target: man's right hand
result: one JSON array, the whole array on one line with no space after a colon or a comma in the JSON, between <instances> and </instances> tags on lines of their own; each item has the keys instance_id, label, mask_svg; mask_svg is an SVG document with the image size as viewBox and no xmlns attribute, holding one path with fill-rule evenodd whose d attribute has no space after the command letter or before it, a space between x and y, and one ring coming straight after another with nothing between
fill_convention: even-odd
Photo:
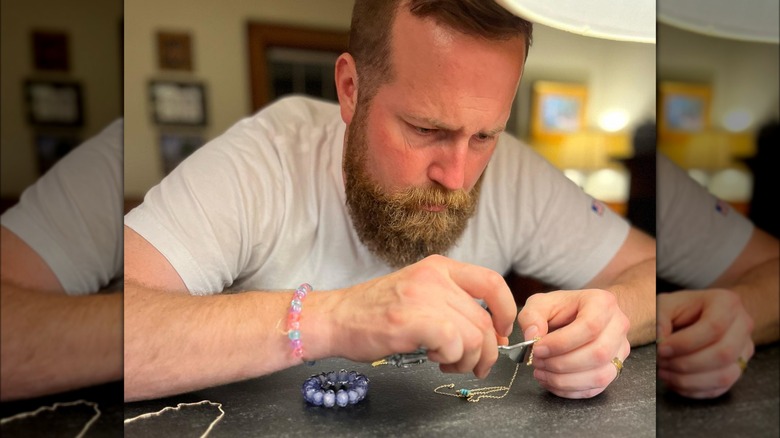
<instances>
[{"instance_id":1,"label":"man's right hand","mask_svg":"<svg viewBox=\"0 0 780 438\"><path fill-rule=\"evenodd\" d=\"M510 336L517 310L511 291L500 274L487 268L461 263L442 256L435 255L395 272L346 289L332 302L322 310L330 313L331 339L331 354L357 361L372 361L391 354L413 351L422 346L428 349L428 359L439 363L442 372L463 373L471 371L479 378L485 378L498 357L497 336ZM484 310L475 299L483 299L491 312Z\"/></svg>"}]
</instances>

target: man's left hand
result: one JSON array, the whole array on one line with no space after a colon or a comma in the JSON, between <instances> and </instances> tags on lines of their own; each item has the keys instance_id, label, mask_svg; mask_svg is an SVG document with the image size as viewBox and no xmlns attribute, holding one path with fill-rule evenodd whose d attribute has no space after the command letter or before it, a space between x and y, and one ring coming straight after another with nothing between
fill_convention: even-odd
<instances>
[{"instance_id":1,"label":"man's left hand","mask_svg":"<svg viewBox=\"0 0 780 438\"><path fill-rule=\"evenodd\" d=\"M556 291L531 295L517 317L526 340L539 336L543 337L534 345L533 354L534 376L544 388L559 396L567 398L590 398L604 391L617 377L619 369L612 359L616 358L622 363L630 353L630 346L627 336L630 324L628 317L621 311L614 293L598 289L570 291Z\"/></svg>"}]
</instances>

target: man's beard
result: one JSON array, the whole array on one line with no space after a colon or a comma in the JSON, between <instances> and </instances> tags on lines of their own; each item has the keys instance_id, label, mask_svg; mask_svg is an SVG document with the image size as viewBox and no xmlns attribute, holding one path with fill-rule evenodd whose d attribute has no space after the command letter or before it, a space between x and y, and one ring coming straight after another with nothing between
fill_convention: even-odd
<instances>
[{"instance_id":1,"label":"man's beard","mask_svg":"<svg viewBox=\"0 0 780 438\"><path fill-rule=\"evenodd\" d=\"M465 230L468 220L475 212L482 180L482 175L469 193L463 190L452 191L439 187L410 187L393 194L385 193L380 186L371 179L366 170L366 121L368 105L359 105L348 129L344 162L346 201L347 207L358 236L366 247L394 268L400 268L416 262L432 254L443 254L453 246ZM427 211L425 207L445 207L440 211Z\"/></svg>"}]
</instances>

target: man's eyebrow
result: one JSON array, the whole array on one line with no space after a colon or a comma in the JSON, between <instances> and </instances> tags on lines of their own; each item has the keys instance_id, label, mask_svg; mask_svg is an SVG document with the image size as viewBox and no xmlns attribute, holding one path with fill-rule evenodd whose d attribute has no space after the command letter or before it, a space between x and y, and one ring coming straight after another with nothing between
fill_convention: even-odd
<instances>
[{"instance_id":1,"label":"man's eyebrow","mask_svg":"<svg viewBox=\"0 0 780 438\"><path fill-rule=\"evenodd\" d=\"M403 117L409 119L411 119L416 122L420 122L426 124L435 128L447 131L456 131L460 129L458 128L443 122L437 119L433 118L418 116L411 114L404 114Z\"/></svg>"},{"instance_id":2,"label":"man's eyebrow","mask_svg":"<svg viewBox=\"0 0 780 438\"><path fill-rule=\"evenodd\" d=\"M491 137L499 134L505 130L505 126L498 126L486 132L484 132L484 134Z\"/></svg>"},{"instance_id":3,"label":"man's eyebrow","mask_svg":"<svg viewBox=\"0 0 780 438\"><path fill-rule=\"evenodd\" d=\"M461 129L454 126L448 124L437 119L433 118L418 116L411 114L404 114L403 117L409 119L411 119L416 122L421 122L429 126L446 131L458 131ZM494 128L485 132L481 131L478 133L490 136L494 136L504 131L506 127L502 125Z\"/></svg>"}]
</instances>

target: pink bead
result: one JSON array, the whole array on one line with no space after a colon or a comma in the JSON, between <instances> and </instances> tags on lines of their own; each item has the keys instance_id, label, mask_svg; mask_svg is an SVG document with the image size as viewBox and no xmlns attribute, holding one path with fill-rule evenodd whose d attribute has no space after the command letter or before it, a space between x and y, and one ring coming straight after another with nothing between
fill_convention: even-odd
<instances>
[{"instance_id":1,"label":"pink bead","mask_svg":"<svg viewBox=\"0 0 780 438\"><path fill-rule=\"evenodd\" d=\"M296 322L300 321L300 313L290 312L288 315L287 322L288 320L288 325L294 322Z\"/></svg>"},{"instance_id":2,"label":"pink bead","mask_svg":"<svg viewBox=\"0 0 780 438\"><path fill-rule=\"evenodd\" d=\"M291 340L291 346L293 349L293 350L302 348L302 341L299 339L293 339L295 340Z\"/></svg>"},{"instance_id":3,"label":"pink bead","mask_svg":"<svg viewBox=\"0 0 780 438\"><path fill-rule=\"evenodd\" d=\"M293 321L288 324L288 328L291 330L299 330L300 328L300 322L298 321Z\"/></svg>"},{"instance_id":4,"label":"pink bead","mask_svg":"<svg viewBox=\"0 0 780 438\"><path fill-rule=\"evenodd\" d=\"M293 349L293 355L297 358L302 358L303 354L303 350L302 347L298 347L298 348Z\"/></svg>"}]
</instances>

